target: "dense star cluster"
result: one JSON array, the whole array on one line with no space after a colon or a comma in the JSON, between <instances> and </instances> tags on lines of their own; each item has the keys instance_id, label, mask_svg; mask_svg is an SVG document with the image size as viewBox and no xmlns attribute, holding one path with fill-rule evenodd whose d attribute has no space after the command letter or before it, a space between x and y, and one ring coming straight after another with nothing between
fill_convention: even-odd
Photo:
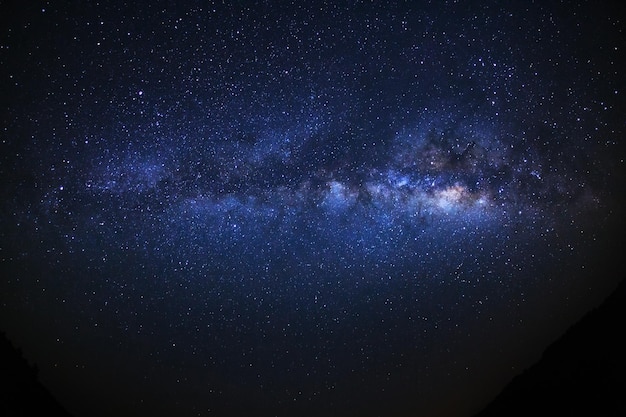
<instances>
[{"instance_id":1,"label":"dense star cluster","mask_svg":"<svg viewBox=\"0 0 626 417\"><path fill-rule=\"evenodd\" d=\"M40 364L42 379L75 415L442 415L467 415L478 410L569 323L605 295L615 279L588 275L616 219L620 219L624 156L624 19L619 9L583 2L552 4L457 1L372 3L368 2L148 2L144 4L115 1L87 4L0 5L0 123L0 193L0 325Z\"/></svg>"}]
</instances>

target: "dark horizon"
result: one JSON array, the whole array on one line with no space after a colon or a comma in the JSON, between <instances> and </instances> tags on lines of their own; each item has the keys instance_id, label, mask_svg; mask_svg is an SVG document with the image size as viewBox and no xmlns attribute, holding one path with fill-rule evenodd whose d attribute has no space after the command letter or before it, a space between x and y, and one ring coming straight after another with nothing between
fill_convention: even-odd
<instances>
[{"instance_id":1,"label":"dark horizon","mask_svg":"<svg viewBox=\"0 0 626 417\"><path fill-rule=\"evenodd\" d=\"M594 308L556 339L542 354L539 360L517 374L489 404L471 416L477 417L527 415L551 415L568 412L599 413L618 415L626 410L621 394L626 386L623 376L626 371L626 358L623 354L626 342L619 332L626 316L626 281L622 279L619 285L599 306ZM20 348L12 345L4 332L0 332L2 347L2 361L4 394L2 411L8 413L22 411L35 412L57 417L80 417L69 413L49 392L47 388L38 388L38 368L36 363L29 363ZM388 412L387 417L403 414ZM393 409L393 404L389 404L388 410Z\"/></svg>"}]
</instances>

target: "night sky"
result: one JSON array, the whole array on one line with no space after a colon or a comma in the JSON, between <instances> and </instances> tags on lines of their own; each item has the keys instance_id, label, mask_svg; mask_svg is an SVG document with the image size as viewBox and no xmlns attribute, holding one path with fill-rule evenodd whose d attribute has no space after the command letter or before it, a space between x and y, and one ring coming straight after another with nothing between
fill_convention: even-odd
<instances>
[{"instance_id":1,"label":"night sky","mask_svg":"<svg viewBox=\"0 0 626 417\"><path fill-rule=\"evenodd\" d=\"M623 10L609 2L488 1L328 2L263 2L149 1L0 2L0 327L40 370L40 379L76 417L141 415L214 416L469 416L488 403L510 379L537 360L545 347L614 288L618 278L601 271L613 258L605 256L623 216L626 119L626 36Z\"/></svg>"}]
</instances>

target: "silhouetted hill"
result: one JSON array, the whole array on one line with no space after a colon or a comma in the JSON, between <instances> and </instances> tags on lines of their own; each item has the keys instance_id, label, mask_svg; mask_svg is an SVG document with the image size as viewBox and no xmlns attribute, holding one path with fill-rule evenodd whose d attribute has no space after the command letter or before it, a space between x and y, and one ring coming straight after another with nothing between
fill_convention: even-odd
<instances>
[{"instance_id":1,"label":"silhouetted hill","mask_svg":"<svg viewBox=\"0 0 626 417\"><path fill-rule=\"evenodd\" d=\"M602 305L588 313L545 351L540 361L518 376L498 395L494 401L475 417L514 416L554 416L561 415L626 416L626 340L624 336L626 311L626 281L622 281L615 291L605 301Z\"/></svg>"},{"instance_id":2,"label":"silhouetted hill","mask_svg":"<svg viewBox=\"0 0 626 417\"><path fill-rule=\"evenodd\" d=\"M593 415L604 416L626 416L626 340L624 336L624 319L626 315L626 281L622 281L615 291L607 298L603 304L586 315L545 351L541 360L511 381L492 403L474 417L515 416ZM72 417L37 380L37 366L30 366L19 350L13 346L4 333L0 332L0 416L32 416L37 415L67 417Z\"/></svg>"},{"instance_id":3,"label":"silhouetted hill","mask_svg":"<svg viewBox=\"0 0 626 417\"><path fill-rule=\"evenodd\" d=\"M23 416L39 416L72 417L55 399L47 389L37 379L38 370L36 366L30 366L19 350L14 347L3 332L0 332L0 416L6 417Z\"/></svg>"}]
</instances>

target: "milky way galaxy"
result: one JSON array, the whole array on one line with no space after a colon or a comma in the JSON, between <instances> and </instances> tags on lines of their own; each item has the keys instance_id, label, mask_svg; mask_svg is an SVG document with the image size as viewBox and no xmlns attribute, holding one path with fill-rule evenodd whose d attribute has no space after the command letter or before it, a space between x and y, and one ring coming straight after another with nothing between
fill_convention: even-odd
<instances>
[{"instance_id":1,"label":"milky way galaxy","mask_svg":"<svg viewBox=\"0 0 626 417\"><path fill-rule=\"evenodd\" d=\"M624 19L619 7L582 1L562 5L525 2L349 2L241 2L234 5L201 1L133 3L115 1L90 4L1 5L0 49L0 172L2 177L0 223L0 326L41 369L41 379L75 416L149 415L388 416L471 415L493 398L507 381L533 362L549 342L608 293L617 281L596 271L621 215L624 160Z\"/></svg>"}]
</instances>

